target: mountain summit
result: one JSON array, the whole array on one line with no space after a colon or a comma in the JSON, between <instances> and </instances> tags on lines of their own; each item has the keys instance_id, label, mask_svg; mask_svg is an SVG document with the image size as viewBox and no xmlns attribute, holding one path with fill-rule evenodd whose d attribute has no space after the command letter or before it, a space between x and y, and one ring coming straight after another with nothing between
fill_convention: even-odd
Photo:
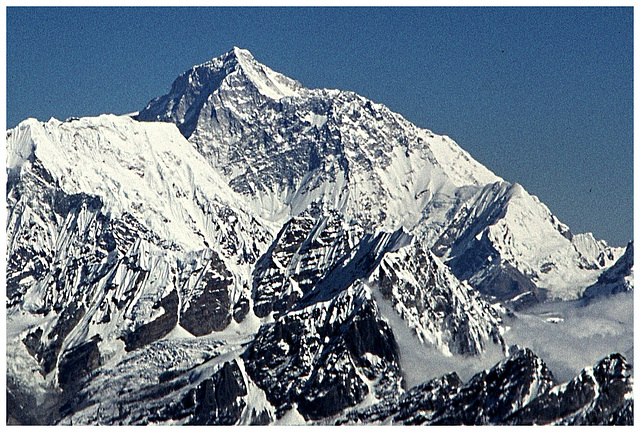
<instances>
[{"instance_id":1,"label":"mountain summit","mask_svg":"<svg viewBox=\"0 0 640 432\"><path fill-rule=\"evenodd\" d=\"M200 124L211 123L213 116L203 118L201 113L216 112L223 107L233 107L237 114L250 115L264 99L278 100L286 96L295 96L303 88L299 83L284 76L257 62L249 51L235 47L230 51L222 56L194 67L179 76L174 82L170 94L152 100L137 118L143 121L163 121L176 123L185 137L189 138ZM246 98L240 102L237 97L241 95Z\"/></svg>"},{"instance_id":2,"label":"mountain summit","mask_svg":"<svg viewBox=\"0 0 640 432\"><path fill-rule=\"evenodd\" d=\"M308 209L318 212L335 209L369 229L393 231L401 227L422 239L441 257L447 259L457 276L471 281L485 293L507 300L517 297L526 303L547 298L577 298L585 287L595 282L601 270L609 266L622 255L623 249L612 248L588 235L575 236L546 207L517 184L512 185L486 169L450 139L419 128L384 107L353 93L334 90L310 90L257 62L248 51L235 48L224 55L187 71L175 81L169 94L153 100L138 116L139 120L172 121L235 191L245 196L254 213L279 224Z\"/></svg>"},{"instance_id":3,"label":"mountain summit","mask_svg":"<svg viewBox=\"0 0 640 432\"><path fill-rule=\"evenodd\" d=\"M7 132L7 396L10 421L26 423L97 424L237 424L374 422L394 415L403 422L501 423L513 418L533 400L544 400L554 378L533 352L507 348L508 320L520 319L513 311L540 302L581 298L584 289L612 273L624 275L625 291L633 289L631 252L613 268L623 251L585 234L573 234L536 197L492 173L449 138L415 126L396 113L353 92L307 88L257 62L247 50L238 48L180 74L168 94L155 99L134 117L109 115L65 121L28 119ZM621 376L604 372L598 381L619 383L604 417L582 408L590 423L628 421L631 366L617 356L625 371ZM473 368L474 377L466 386L456 374L441 376L442 366ZM450 399L464 407L481 400L482 410L451 413L441 401ZM561 415L554 412L549 421L565 422L569 413L564 406ZM489 405L502 390L508 390L497 408ZM587 290L595 303L601 290ZM524 422L537 420L528 410ZM576 373L589 365L573 364ZM402 413L388 407L402 404Z\"/></svg>"}]
</instances>

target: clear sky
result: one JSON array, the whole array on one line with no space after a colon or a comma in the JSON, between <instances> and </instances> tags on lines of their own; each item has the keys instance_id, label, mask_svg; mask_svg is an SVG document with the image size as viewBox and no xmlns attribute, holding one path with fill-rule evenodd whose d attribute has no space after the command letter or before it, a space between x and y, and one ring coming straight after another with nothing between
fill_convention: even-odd
<instances>
[{"instance_id":1,"label":"clear sky","mask_svg":"<svg viewBox=\"0 0 640 432\"><path fill-rule=\"evenodd\" d=\"M384 104L417 125L451 137L471 155L506 180L519 183L542 200L575 233L588 231L620 247L633 238L633 9L627 8L116 8L7 8L7 127L13 127L26 118L50 119L139 111L153 98L167 93L178 74L237 46L250 50L258 61L301 82L304 86L347 89Z\"/></svg>"}]
</instances>

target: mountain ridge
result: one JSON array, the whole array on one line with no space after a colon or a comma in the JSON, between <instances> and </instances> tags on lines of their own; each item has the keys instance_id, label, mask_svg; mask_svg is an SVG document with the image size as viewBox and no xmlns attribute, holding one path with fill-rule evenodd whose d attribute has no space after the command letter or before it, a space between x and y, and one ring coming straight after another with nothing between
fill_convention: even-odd
<instances>
[{"instance_id":1,"label":"mountain ridge","mask_svg":"<svg viewBox=\"0 0 640 432\"><path fill-rule=\"evenodd\" d=\"M248 125L245 112L236 113L214 103L203 103L195 135L188 138L223 176L232 188L247 196L261 208L273 208L276 214L296 214L314 205L324 209L336 209L360 220L368 228L394 231L400 226L440 247L453 214L465 200L476 199L474 207L482 207L503 199L491 191L487 198L473 198L474 187L480 195L496 189L505 191L507 204L498 210L504 214L482 222L494 256L474 258L484 261L480 270L492 265L487 259L500 262L490 274L457 272L458 276L475 281L474 285L481 286L483 280L501 278L509 283L524 286L513 293L512 297L531 291L533 287L553 298L577 298L583 289L595 281L600 269L612 265L624 251L583 236L578 250L572 242L572 233L535 196L531 196L518 184L511 185L482 166L450 139L416 127L382 105L374 103L353 93L334 90L302 90L283 100L258 97L243 84L238 89L240 96L229 96L221 86L210 93L212 98L238 105L249 103L252 113L261 112L251 120L261 126ZM496 238L508 237L530 249L534 243L542 245L554 238L554 243L526 257ZM147 112L170 112L171 103L154 99L137 118L147 119ZM247 50L235 49L209 63L217 71L222 71L223 59L249 56ZM228 170L227 163L243 166L244 173ZM223 149L213 150L223 144L232 148L220 160ZM452 259L451 252L439 251L439 256ZM570 259L552 256L557 249ZM250 56L253 67L266 68ZM571 270L571 280L562 276ZM532 235L532 229L546 233ZM173 101L183 97L174 93ZM575 280L579 281L579 290L575 289ZM246 77L253 84L257 79Z\"/></svg>"},{"instance_id":2,"label":"mountain ridge","mask_svg":"<svg viewBox=\"0 0 640 432\"><path fill-rule=\"evenodd\" d=\"M24 122L7 132L7 288L8 368L14 418L32 422L40 409L50 423L66 419L84 423L253 423L323 421L351 409L393 400L421 375L413 367L433 349L446 358L476 359L477 365L493 363L489 350L506 354L504 317L520 297L574 299L623 253L586 234L573 235L550 211L518 184L509 184L482 166L449 138L418 128L384 106L350 92L307 88L255 61L248 51L237 48L180 74L167 95L154 99L138 115ZM126 387L131 396L119 404L117 394ZM138 373L140 383L126 381ZM106 392L91 394L102 385Z\"/></svg>"}]
</instances>

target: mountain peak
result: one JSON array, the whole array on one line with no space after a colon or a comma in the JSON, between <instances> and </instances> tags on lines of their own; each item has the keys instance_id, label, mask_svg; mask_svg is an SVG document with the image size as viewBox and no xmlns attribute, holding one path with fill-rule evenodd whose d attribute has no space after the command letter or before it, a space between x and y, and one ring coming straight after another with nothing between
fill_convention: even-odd
<instances>
[{"instance_id":1,"label":"mountain peak","mask_svg":"<svg viewBox=\"0 0 640 432\"><path fill-rule=\"evenodd\" d=\"M230 50L228 54L232 54L233 55L239 60L245 60L254 61L255 63L255 59L249 50L235 46L234 46L231 51Z\"/></svg>"},{"instance_id":2,"label":"mountain peak","mask_svg":"<svg viewBox=\"0 0 640 432\"><path fill-rule=\"evenodd\" d=\"M609 293L633 283L631 246L624 260L602 272L619 255L589 234L573 236L544 205L518 185L504 182L448 138L417 127L400 115L351 91L311 90L257 62L249 51L234 46L229 52L181 73L167 94L151 101L136 119L131 115L47 121L27 120L6 133L8 179L6 236L7 422L24 423L103 424L263 424L363 422L453 424L537 423L554 421L632 423L632 370L619 355L610 358L558 390L543 362L528 349L515 349L495 367L478 371L504 354L505 342L541 346L564 371L583 369L584 356L567 356L565 350L586 339L600 340L603 327L616 335L594 345L592 353L629 351L633 314L630 295L612 303L590 303L588 315L572 311L580 305L554 303L515 314L508 309L548 299L576 296L600 275ZM464 385L454 370L472 379Z\"/></svg>"},{"instance_id":3,"label":"mountain peak","mask_svg":"<svg viewBox=\"0 0 640 432\"><path fill-rule=\"evenodd\" d=\"M234 46L230 51L207 62L194 66L182 74L175 80L169 93L161 97L153 99L137 117L140 121L166 121L176 123L183 134L188 138L196 127L198 114L209 105L230 106L238 105L240 101L252 101L245 108L247 113L254 112L257 107L266 100L279 100L284 97L298 96L303 88L300 83L277 72L258 62L248 50Z\"/></svg>"},{"instance_id":4,"label":"mountain peak","mask_svg":"<svg viewBox=\"0 0 640 432\"><path fill-rule=\"evenodd\" d=\"M300 83L277 72L258 62L248 50L239 48L234 46L233 50L231 51L236 59L238 64L245 76L256 88L261 94L269 98L277 100L289 96L297 96L299 91L303 87Z\"/></svg>"},{"instance_id":5,"label":"mountain peak","mask_svg":"<svg viewBox=\"0 0 640 432\"><path fill-rule=\"evenodd\" d=\"M224 69L229 73L237 69L238 66L242 68L249 64L257 62L249 50L234 46L233 48L220 56L212 58L212 59L201 64L193 66L189 71L184 72L188 74L190 72L200 68L208 68L216 70Z\"/></svg>"},{"instance_id":6,"label":"mountain peak","mask_svg":"<svg viewBox=\"0 0 640 432\"><path fill-rule=\"evenodd\" d=\"M257 61L249 50L234 46L231 50L219 57L215 58L210 61L194 67L189 71L185 72L187 75L196 73L203 68L212 71L222 81L234 73L241 77L240 81L234 81L235 88L242 88L244 84L250 83L259 93L271 99L277 100L287 96L296 96L302 87L300 83L277 72L262 64ZM220 77L220 72L225 75Z\"/></svg>"}]
</instances>

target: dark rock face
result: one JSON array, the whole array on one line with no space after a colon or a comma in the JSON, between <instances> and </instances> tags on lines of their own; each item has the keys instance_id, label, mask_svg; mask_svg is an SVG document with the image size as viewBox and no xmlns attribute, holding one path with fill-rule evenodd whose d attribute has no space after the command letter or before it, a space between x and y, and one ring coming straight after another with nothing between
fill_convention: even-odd
<instances>
[{"instance_id":1,"label":"dark rock face","mask_svg":"<svg viewBox=\"0 0 640 432\"><path fill-rule=\"evenodd\" d=\"M443 409L459 391L463 383L455 372L436 379L412 388L401 398L398 405L397 414L393 417L393 421L411 425L423 424L432 414Z\"/></svg>"},{"instance_id":2,"label":"dark rock face","mask_svg":"<svg viewBox=\"0 0 640 432\"><path fill-rule=\"evenodd\" d=\"M411 425L423 424L429 420L434 413L448 404L452 397L458 393L463 383L455 372L439 378L435 378L412 388L398 398L390 398L361 411L353 411L347 412L345 420L338 420L338 423L350 422L355 423L368 423L383 422L389 419L396 423Z\"/></svg>"},{"instance_id":3,"label":"dark rock face","mask_svg":"<svg viewBox=\"0 0 640 432\"><path fill-rule=\"evenodd\" d=\"M460 390L447 405L435 413L429 424L444 425L464 425L499 424L512 413L526 404L531 399L550 390L555 385L553 376L544 363L528 349L518 351L506 360L498 364L489 370L477 374L464 386Z\"/></svg>"},{"instance_id":4,"label":"dark rock face","mask_svg":"<svg viewBox=\"0 0 640 432\"><path fill-rule=\"evenodd\" d=\"M49 425L57 421L59 414L57 408L60 398L60 394L56 393L52 394L47 398L39 402L35 395L27 391L18 384L12 376L7 375L6 388L6 408L7 410L6 425Z\"/></svg>"},{"instance_id":5,"label":"dark rock face","mask_svg":"<svg viewBox=\"0 0 640 432\"><path fill-rule=\"evenodd\" d=\"M500 258L497 252L486 237L481 237L480 239L474 238L469 241L470 245L458 254L454 256L447 262L451 269L458 278L462 280L468 280L475 274L484 268L489 266L494 262L499 262ZM456 243L460 243L459 239Z\"/></svg>"},{"instance_id":6,"label":"dark rock face","mask_svg":"<svg viewBox=\"0 0 640 432\"><path fill-rule=\"evenodd\" d=\"M233 313L233 319L238 323L242 322L249 312L250 310L250 304L247 298L242 297L238 300L234 306Z\"/></svg>"},{"instance_id":7,"label":"dark rock face","mask_svg":"<svg viewBox=\"0 0 640 432\"><path fill-rule=\"evenodd\" d=\"M599 362L595 367L586 369L575 378L563 385L557 387L552 391L542 395L508 418L506 422L512 424L567 424L580 425L633 424L633 402L630 397L633 391L632 368L620 354L612 354Z\"/></svg>"},{"instance_id":8,"label":"dark rock face","mask_svg":"<svg viewBox=\"0 0 640 432\"><path fill-rule=\"evenodd\" d=\"M378 317L372 300L356 289L350 289L335 297L328 305L318 304L280 316L274 323L262 327L253 343L244 354L247 373L265 392L269 401L276 407L276 413L279 417L296 404L299 412L307 419L318 419L335 414L361 401L370 390L357 371L361 371L370 380L382 379L376 391L383 391L396 385L399 380L398 355L395 340L387 324Z\"/></svg>"},{"instance_id":9,"label":"dark rock face","mask_svg":"<svg viewBox=\"0 0 640 432\"><path fill-rule=\"evenodd\" d=\"M80 320L84 314L84 306L77 307L73 302L69 307L63 310L51 331L47 334L45 338L42 338L42 330L39 328L33 332L28 334L23 341L29 352L41 365L43 375L47 375L56 367L58 360L58 356L62 347L64 340L74 327Z\"/></svg>"},{"instance_id":10,"label":"dark rock face","mask_svg":"<svg viewBox=\"0 0 640 432\"><path fill-rule=\"evenodd\" d=\"M225 329L231 321L232 315L229 288L234 278L223 262L215 252L211 251L212 256L208 264L202 271L202 275L199 284L195 288L196 293L191 296L187 306L183 306L180 317L180 325L195 336L200 336Z\"/></svg>"},{"instance_id":11,"label":"dark rock face","mask_svg":"<svg viewBox=\"0 0 640 432\"><path fill-rule=\"evenodd\" d=\"M454 262L458 261L458 265L450 265L456 276L468 279L486 265L492 262L500 262L499 254L485 235L477 236L483 232L484 226L489 226L494 224L505 215L506 209L504 205L508 200L503 185L498 182L491 185L486 185L479 198L480 202L485 197L492 197L488 206L471 207L465 204L451 214L451 220L449 224L434 244L432 250L438 257L444 257L447 253ZM456 271L455 267L459 267Z\"/></svg>"},{"instance_id":12,"label":"dark rock face","mask_svg":"<svg viewBox=\"0 0 640 432\"><path fill-rule=\"evenodd\" d=\"M125 337L125 350L130 351L140 348L163 337L167 334L174 328L178 321L178 296L177 291L172 290L167 296L154 306L154 308L162 307L165 311L161 316L151 322L142 325Z\"/></svg>"},{"instance_id":13,"label":"dark rock face","mask_svg":"<svg viewBox=\"0 0 640 432\"><path fill-rule=\"evenodd\" d=\"M232 389L233 385L228 376L238 377L238 369L234 360L218 362L211 361L219 352L220 343L201 343L193 339L192 346L184 345L164 339L125 354L123 358L117 362L106 363L91 373L91 379L84 382L78 390L67 394L60 409L59 424L70 425L78 423L121 425L138 425L172 423L179 422L183 424L193 419L198 405L206 391L206 387L226 384ZM225 405L222 397L218 397L219 406L231 407L232 403ZM236 381L241 388L244 384L243 377ZM197 397L197 391L204 392ZM217 393L225 393L220 388ZM79 421L78 413L82 413Z\"/></svg>"},{"instance_id":14,"label":"dark rock face","mask_svg":"<svg viewBox=\"0 0 640 432\"><path fill-rule=\"evenodd\" d=\"M486 237L479 239L472 239L467 249L447 262L454 274L461 280L469 279L480 292L503 301L507 301L526 293L530 293L526 304L537 303L545 299L544 291L540 290L531 280L507 262L501 262L501 258ZM482 278L473 277L482 271Z\"/></svg>"},{"instance_id":15,"label":"dark rock face","mask_svg":"<svg viewBox=\"0 0 640 432\"><path fill-rule=\"evenodd\" d=\"M312 290L321 279L325 277L340 258L349 250L348 239L345 229L343 217L338 212L331 212L326 215L314 218L308 211L288 221L281 230L270 249L259 260L253 275L254 311L258 317L264 317L273 311L285 312L291 309L301 298Z\"/></svg>"},{"instance_id":16,"label":"dark rock face","mask_svg":"<svg viewBox=\"0 0 640 432\"><path fill-rule=\"evenodd\" d=\"M516 351L507 359L499 363L490 369L477 374L465 385L454 372L416 386L402 394L387 399L366 409L348 412L346 418L338 420L338 423L350 422L355 423L387 422L415 425L419 424L438 425L474 425L501 424L505 418L537 396L546 392L553 387L553 376L542 361L529 350L525 349Z\"/></svg>"},{"instance_id":17,"label":"dark rock face","mask_svg":"<svg viewBox=\"0 0 640 432\"><path fill-rule=\"evenodd\" d=\"M486 294L502 300L510 300L524 293L531 293L537 302L544 301L544 296L541 290L528 278L510 264L505 262L498 265L490 267L489 276L476 285L477 289Z\"/></svg>"},{"instance_id":18,"label":"dark rock face","mask_svg":"<svg viewBox=\"0 0 640 432\"><path fill-rule=\"evenodd\" d=\"M271 416L267 410L263 410L258 413L253 409L252 409L250 425L263 426L268 425L274 420Z\"/></svg>"},{"instance_id":19,"label":"dark rock face","mask_svg":"<svg viewBox=\"0 0 640 432\"><path fill-rule=\"evenodd\" d=\"M628 400L625 404L610 412L608 418L598 422L603 425L617 425L621 426L626 425L634 425L634 419L633 408L634 404L633 400ZM586 423L589 424L595 424L593 423Z\"/></svg>"},{"instance_id":20,"label":"dark rock face","mask_svg":"<svg viewBox=\"0 0 640 432\"><path fill-rule=\"evenodd\" d=\"M315 224L315 220L311 216L305 217L292 218L281 230L268 252L259 259L253 276L254 312L258 317L264 317L274 310L288 310L301 298L303 293L299 290L294 290L291 281L287 279L288 273L280 268L288 269L293 257L298 251ZM276 259L279 265L276 264Z\"/></svg>"},{"instance_id":21,"label":"dark rock face","mask_svg":"<svg viewBox=\"0 0 640 432\"><path fill-rule=\"evenodd\" d=\"M570 382L554 386L553 376L544 363L528 349L513 351L511 356L490 369L476 374L468 383L463 384L454 372L414 387L399 396L389 398L366 409L347 412L345 417L337 420L337 424L348 423L386 423L444 425L559 424L582 425L596 425L633 424L633 408L631 367L620 354L613 354L600 361L594 368L587 368Z\"/></svg>"},{"instance_id":22,"label":"dark rock face","mask_svg":"<svg viewBox=\"0 0 640 432\"><path fill-rule=\"evenodd\" d=\"M207 87L205 89L199 88L195 89L189 85L191 84L190 76L186 74L181 75L173 84L170 94L164 96L153 100L146 109L141 112L137 117L140 121L172 121L176 122L182 134L188 137L192 134L197 125L197 120L200 113L200 109L212 92L218 87L228 71L213 71L209 68L205 67L202 67L193 69L192 73L199 83L205 83ZM172 104L173 108L170 113L160 113L153 108L157 105L163 105L178 95L183 95L179 103Z\"/></svg>"},{"instance_id":23,"label":"dark rock face","mask_svg":"<svg viewBox=\"0 0 640 432\"><path fill-rule=\"evenodd\" d=\"M196 389L191 391L187 394L183 403L195 406L193 417L188 423L195 425L232 425L237 422L246 404L242 397L247 395L247 388L237 363L235 361L225 363L213 376L201 382Z\"/></svg>"},{"instance_id":24,"label":"dark rock face","mask_svg":"<svg viewBox=\"0 0 640 432\"><path fill-rule=\"evenodd\" d=\"M67 391L79 386L80 382L85 378L89 376L91 372L101 365L100 353L98 347L99 337L95 337L82 344L65 351L62 356L58 366L58 381L60 386L63 390Z\"/></svg>"}]
</instances>

